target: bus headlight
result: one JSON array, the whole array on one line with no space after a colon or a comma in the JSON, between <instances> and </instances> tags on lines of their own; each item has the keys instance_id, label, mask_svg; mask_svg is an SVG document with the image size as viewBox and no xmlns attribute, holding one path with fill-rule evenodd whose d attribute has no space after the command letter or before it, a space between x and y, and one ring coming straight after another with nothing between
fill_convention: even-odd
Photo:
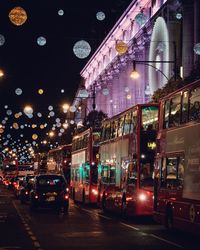
<instances>
[{"instance_id":1,"label":"bus headlight","mask_svg":"<svg viewBox=\"0 0 200 250\"><path fill-rule=\"evenodd\" d=\"M138 197L139 200L142 201L146 201L147 199L146 195L144 194L139 194Z\"/></svg>"}]
</instances>

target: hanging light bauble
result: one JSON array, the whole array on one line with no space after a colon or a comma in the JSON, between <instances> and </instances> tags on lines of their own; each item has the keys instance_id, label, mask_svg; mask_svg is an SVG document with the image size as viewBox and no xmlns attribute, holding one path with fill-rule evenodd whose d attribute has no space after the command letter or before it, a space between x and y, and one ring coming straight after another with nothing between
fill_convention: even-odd
<instances>
[{"instance_id":1,"label":"hanging light bauble","mask_svg":"<svg viewBox=\"0 0 200 250\"><path fill-rule=\"evenodd\" d=\"M90 52L91 52L91 48L89 43L84 40L79 40L81 41L76 42L73 48L73 51L76 56L81 59L83 59L89 56Z\"/></svg>"},{"instance_id":2,"label":"hanging light bauble","mask_svg":"<svg viewBox=\"0 0 200 250\"><path fill-rule=\"evenodd\" d=\"M127 52L128 48L128 45L124 42L120 40L116 42L116 44L115 48L117 52L121 55Z\"/></svg>"},{"instance_id":3,"label":"hanging light bauble","mask_svg":"<svg viewBox=\"0 0 200 250\"><path fill-rule=\"evenodd\" d=\"M195 44L194 49L194 51L196 55L200 55L200 43L196 43L198 44Z\"/></svg>"},{"instance_id":4,"label":"hanging light bauble","mask_svg":"<svg viewBox=\"0 0 200 250\"><path fill-rule=\"evenodd\" d=\"M9 13L9 18L12 23L17 26L21 26L22 25L26 22L27 18L27 16L26 12L23 8L19 7L16 7L12 9Z\"/></svg>"}]
</instances>

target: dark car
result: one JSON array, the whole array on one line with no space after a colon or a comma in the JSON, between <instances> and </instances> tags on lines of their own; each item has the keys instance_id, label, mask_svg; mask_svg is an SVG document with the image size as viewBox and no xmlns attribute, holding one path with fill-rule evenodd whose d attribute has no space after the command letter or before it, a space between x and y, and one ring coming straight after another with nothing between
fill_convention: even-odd
<instances>
[{"instance_id":1,"label":"dark car","mask_svg":"<svg viewBox=\"0 0 200 250\"><path fill-rule=\"evenodd\" d=\"M26 203L28 200L29 202L30 192L31 191L33 187L34 179L35 176L31 175L26 175L28 176L24 177L23 183L23 187L21 188L19 197L22 204Z\"/></svg>"},{"instance_id":2,"label":"dark car","mask_svg":"<svg viewBox=\"0 0 200 250\"><path fill-rule=\"evenodd\" d=\"M35 177L35 181L34 182L33 187L30 193L30 208L32 211L37 209L39 207L50 207L56 209L60 211L62 210L65 212L69 211L68 210L69 204L69 192L67 186L66 180L65 180L64 176L57 174L43 174Z\"/></svg>"}]
</instances>

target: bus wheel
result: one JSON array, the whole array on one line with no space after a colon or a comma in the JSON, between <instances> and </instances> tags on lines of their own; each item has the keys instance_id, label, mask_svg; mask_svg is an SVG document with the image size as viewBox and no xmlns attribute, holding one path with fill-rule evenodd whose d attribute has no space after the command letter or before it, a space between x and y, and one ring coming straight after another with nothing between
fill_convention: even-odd
<instances>
[{"instance_id":1,"label":"bus wheel","mask_svg":"<svg viewBox=\"0 0 200 250\"><path fill-rule=\"evenodd\" d=\"M173 213L172 208L168 207L166 213L166 228L170 230L173 229Z\"/></svg>"}]
</instances>

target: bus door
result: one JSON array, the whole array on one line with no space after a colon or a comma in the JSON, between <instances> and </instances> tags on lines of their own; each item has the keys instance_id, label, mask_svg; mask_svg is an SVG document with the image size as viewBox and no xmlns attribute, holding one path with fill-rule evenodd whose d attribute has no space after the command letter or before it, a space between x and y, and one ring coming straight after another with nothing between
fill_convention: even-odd
<instances>
[{"instance_id":1,"label":"bus door","mask_svg":"<svg viewBox=\"0 0 200 250\"><path fill-rule=\"evenodd\" d=\"M82 190L82 201L83 203L87 201L88 202L89 202L90 188L90 166L89 162L87 162L82 165L82 185L83 183Z\"/></svg>"},{"instance_id":2,"label":"bus door","mask_svg":"<svg viewBox=\"0 0 200 250\"><path fill-rule=\"evenodd\" d=\"M161 212L165 212L166 206L166 201L171 202L175 202L174 205L174 212L180 213L178 212L176 208L182 196L183 184L185 168L184 157L183 155L175 155L173 156L167 156L162 159L161 168L160 178L160 182L158 187L157 198L159 206L159 207L156 208Z\"/></svg>"},{"instance_id":3,"label":"bus door","mask_svg":"<svg viewBox=\"0 0 200 250\"><path fill-rule=\"evenodd\" d=\"M135 194L137 186L138 176L137 169L137 165L136 160L129 162L126 167L126 173L127 171L126 180L126 200L128 201L132 199Z\"/></svg>"}]
</instances>

